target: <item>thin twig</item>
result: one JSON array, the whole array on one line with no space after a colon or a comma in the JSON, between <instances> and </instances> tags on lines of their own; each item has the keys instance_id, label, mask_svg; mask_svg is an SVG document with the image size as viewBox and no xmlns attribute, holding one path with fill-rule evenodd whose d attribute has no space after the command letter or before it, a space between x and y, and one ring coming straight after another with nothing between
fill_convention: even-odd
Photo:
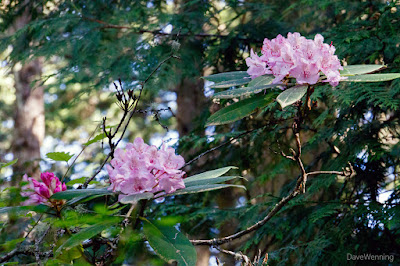
<instances>
[{"instance_id":1,"label":"thin twig","mask_svg":"<svg viewBox=\"0 0 400 266\"><path fill-rule=\"evenodd\" d=\"M287 202L288 202L295 197L300 193L297 186L296 187L287 197L285 197L272 208L265 218L244 230L229 236L217 239L205 240L191 240L191 243L195 245L207 245L214 246L223 244L231 241L235 239L239 238L260 228L265 224L280 210L285 206Z\"/></svg>"},{"instance_id":2,"label":"thin twig","mask_svg":"<svg viewBox=\"0 0 400 266\"><path fill-rule=\"evenodd\" d=\"M313 171L315 172L311 172L307 173L308 176L315 175L325 174L329 174L338 175L345 176L345 175L344 171Z\"/></svg>"},{"instance_id":3,"label":"thin twig","mask_svg":"<svg viewBox=\"0 0 400 266\"><path fill-rule=\"evenodd\" d=\"M252 265L251 261L248 256L245 255L241 252L235 252L223 249L217 246L215 248L221 252L229 255L233 256L235 260L242 260L244 264L244 266L250 266Z\"/></svg>"},{"instance_id":4,"label":"thin twig","mask_svg":"<svg viewBox=\"0 0 400 266\"><path fill-rule=\"evenodd\" d=\"M265 128L270 125L266 125L261 127L246 131L234 137L232 137L228 140L222 143L217 146L210 149L200 154L183 165L180 169L182 169L187 166L191 164L195 161L199 159L207 154L212 152L226 145L231 143L233 141L243 137L244 136L258 130L260 130Z\"/></svg>"},{"instance_id":5,"label":"thin twig","mask_svg":"<svg viewBox=\"0 0 400 266\"><path fill-rule=\"evenodd\" d=\"M125 134L131 119L132 119L133 115L137 112L137 109L138 103L141 97L145 85L148 81L154 74L164 63L173 58L179 58L171 52L171 54L166 58L160 62L157 66L148 76L141 84L141 88L138 96L135 100L134 106L132 110L131 109L130 114L124 127L120 137L119 138L116 142L115 144L111 142L111 138L110 140L110 145L111 151L98 169L90 178L86 180L82 187L87 189L88 184L99 174L104 166L107 162L113 155L114 151L120 142L123 138ZM113 135L112 133L109 137L110 138L114 137L116 133L115 131ZM122 119L120 123L121 125L124 121ZM124 115L123 118L125 120L126 115Z\"/></svg>"},{"instance_id":6,"label":"thin twig","mask_svg":"<svg viewBox=\"0 0 400 266\"><path fill-rule=\"evenodd\" d=\"M154 30L136 29L138 28L133 26L117 25L108 23L100 20L87 17L83 17L83 19L103 25L101 28L108 29L129 30L133 30L129 33L135 34L139 34L148 33L153 35L172 36L176 35L176 33L169 33L165 32L160 29L156 30ZM195 33L180 33L180 36L185 37L209 38L227 38L232 37L229 35L213 34L201 33L193 34ZM241 37L236 36L235 39L245 41L250 41L259 42L260 40L253 39Z\"/></svg>"},{"instance_id":7,"label":"thin twig","mask_svg":"<svg viewBox=\"0 0 400 266\"><path fill-rule=\"evenodd\" d=\"M61 180L62 183L64 179L69 171L75 163L79 156L83 153L87 146L88 145L84 145L84 146L81 150L79 154L77 155L73 161L69 166L67 170L63 176ZM100 125L97 125L94 131L93 131L89 137L87 142L91 139L97 130L99 126Z\"/></svg>"}]
</instances>

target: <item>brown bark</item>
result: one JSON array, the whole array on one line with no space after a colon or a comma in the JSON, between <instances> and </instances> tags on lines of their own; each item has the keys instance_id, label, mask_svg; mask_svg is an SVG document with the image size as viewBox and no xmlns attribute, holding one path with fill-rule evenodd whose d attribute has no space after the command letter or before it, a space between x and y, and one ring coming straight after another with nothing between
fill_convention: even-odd
<instances>
[{"instance_id":1,"label":"brown bark","mask_svg":"<svg viewBox=\"0 0 400 266\"><path fill-rule=\"evenodd\" d=\"M183 78L181 82L178 86L176 91L177 93L177 111L176 115L177 123L177 127L180 137L187 135L194 129L194 125L193 121L200 113L202 109L205 102L204 89L204 84L200 77L194 78ZM196 246L197 255L197 259L196 266L209 266L210 251L208 246ZM196 151L192 149L187 155L196 153ZM199 234L195 236L197 238L204 234Z\"/></svg>"},{"instance_id":2,"label":"brown bark","mask_svg":"<svg viewBox=\"0 0 400 266\"><path fill-rule=\"evenodd\" d=\"M177 112L176 116L177 122L177 128L180 136L184 136L188 134L192 131L194 126L193 121L200 113L205 102L204 89L204 84L203 80L197 77L197 79L193 78L183 78L177 89Z\"/></svg>"},{"instance_id":3,"label":"brown bark","mask_svg":"<svg viewBox=\"0 0 400 266\"><path fill-rule=\"evenodd\" d=\"M20 63L14 62L13 72L15 80L15 90L16 96L14 122L14 133L11 150L15 158L18 158L18 162L13 166L13 177L12 184L16 185L21 181L23 173L33 177L39 178L39 171L40 147L43 141L45 132L44 103L44 91L42 86L38 85L40 82L34 82L40 78L42 70L42 65L39 59L35 59L22 65ZM30 21L31 17L27 8L24 13L16 20L10 31L14 33L26 25ZM22 34L21 38L25 38L25 41L29 41L27 37Z\"/></svg>"}]
</instances>

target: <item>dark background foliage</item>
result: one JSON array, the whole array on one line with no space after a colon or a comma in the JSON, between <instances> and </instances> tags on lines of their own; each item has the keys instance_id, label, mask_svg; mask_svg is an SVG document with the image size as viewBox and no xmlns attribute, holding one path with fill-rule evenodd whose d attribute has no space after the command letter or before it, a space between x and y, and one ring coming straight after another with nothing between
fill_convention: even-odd
<instances>
[{"instance_id":1,"label":"dark background foliage","mask_svg":"<svg viewBox=\"0 0 400 266\"><path fill-rule=\"evenodd\" d=\"M234 233L262 219L271 207L289 192L299 174L296 164L273 152L282 150L286 152L295 145L290 129L295 108L289 107L282 111L276 102L257 114L228 125L204 128L206 119L228 101L214 102L203 95L210 95L210 90L199 77L215 73L247 69L244 61L252 48L259 52L263 39L296 31L312 39L317 32L323 35L326 43L334 43L338 57L348 64L388 64L384 72L400 72L400 6L398 1L256 1L16 1L2 2L0 9L2 68L12 70L17 63L26 63L40 57L44 68L41 80L44 84L45 105L46 134L57 142L70 143L77 141L83 144L104 115L111 125L120 118L111 84L120 78L125 88L135 88L169 53L177 41L181 47L176 53L181 60L169 60L152 78L139 105L142 110L158 109L173 105L174 115L166 111L159 122L180 137L176 146L187 161L229 139L247 131L251 132L204 156L185 169L189 175L229 165L237 166L236 173L247 178L236 182L246 186L248 190L231 189L188 196L178 196L147 207L145 214L150 219L167 216L176 217L181 229L193 239L207 239ZM349 83L333 88L326 86L317 87L311 99L316 103L307 113L302 129L303 159L307 170L339 170L351 163L356 175L347 179L332 175L313 176L307 184L307 193L296 198L257 232L226 245L227 249L242 252L250 257L268 254L270 265L302 264L313 265L351 264L346 254L394 254L397 264L400 257L399 206L399 133L400 79L391 82L373 83ZM171 135L150 115L138 114L129 127L126 141L131 141L138 135L148 140ZM162 264L143 242L134 242L124 239L116 262ZM99 143L84 154L71 172L81 178L83 169L91 174L93 164L100 163L107 149ZM11 154L12 128L2 123L0 132L2 160ZM14 109L12 100L0 99L2 122L12 119ZM198 252L204 257L217 256L228 264L233 263L233 259L207 247ZM17 31L9 30L25 12L29 12L29 21ZM64 174L63 166L43 163L47 167ZM14 93L11 86L1 83L1 93ZM1 241L13 239L13 235L1 234ZM3 197L1 204L7 206L9 197ZM13 170L11 180L22 174ZM0 251L8 251L4 245ZM374 261L384 264L388 261Z\"/></svg>"}]
</instances>

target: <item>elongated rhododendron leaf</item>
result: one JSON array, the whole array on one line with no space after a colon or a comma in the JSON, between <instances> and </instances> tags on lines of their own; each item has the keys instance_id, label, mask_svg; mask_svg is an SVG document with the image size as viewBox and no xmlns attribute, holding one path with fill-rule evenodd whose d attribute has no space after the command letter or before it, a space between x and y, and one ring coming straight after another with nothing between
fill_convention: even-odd
<instances>
[{"instance_id":1,"label":"elongated rhododendron leaf","mask_svg":"<svg viewBox=\"0 0 400 266\"><path fill-rule=\"evenodd\" d=\"M161 197L166 196L180 195L187 194L191 194L209 191L217 190L226 188L230 187L234 187L243 189L247 190L246 189L245 187L241 185L225 184L206 184L208 185L189 186L183 189L178 190L175 192L170 194L164 195Z\"/></svg>"},{"instance_id":2,"label":"elongated rhododendron leaf","mask_svg":"<svg viewBox=\"0 0 400 266\"><path fill-rule=\"evenodd\" d=\"M258 108L262 108L268 105L273 99L275 93L270 93L263 97L255 96L238 102L230 105L218 111L209 117L207 121L206 126L217 125L225 124L234 122L243 118L251 114Z\"/></svg>"},{"instance_id":3,"label":"elongated rhododendron leaf","mask_svg":"<svg viewBox=\"0 0 400 266\"><path fill-rule=\"evenodd\" d=\"M106 189L75 189L73 190L68 190L56 193L50 198L55 199L71 199L77 197L87 196L98 195L110 195L115 193Z\"/></svg>"},{"instance_id":4,"label":"elongated rhododendron leaf","mask_svg":"<svg viewBox=\"0 0 400 266\"><path fill-rule=\"evenodd\" d=\"M226 81L218 83L215 84L210 86L210 88L228 88L236 86L244 85L250 82L252 80L249 77L247 78L240 79L234 80Z\"/></svg>"},{"instance_id":5,"label":"elongated rhododendron leaf","mask_svg":"<svg viewBox=\"0 0 400 266\"><path fill-rule=\"evenodd\" d=\"M233 166L229 166L225 167L208 171L198 174L191 176L185 179L184 180L185 184L188 182L196 181L201 180L212 179L221 176L229 171L229 170L234 169L238 169L237 167Z\"/></svg>"},{"instance_id":6,"label":"elongated rhododendron leaf","mask_svg":"<svg viewBox=\"0 0 400 266\"><path fill-rule=\"evenodd\" d=\"M385 65L349 65L342 68L344 69L340 71L340 75L343 76L350 76L364 74L369 73L382 69L386 67Z\"/></svg>"},{"instance_id":7,"label":"elongated rhododendron leaf","mask_svg":"<svg viewBox=\"0 0 400 266\"><path fill-rule=\"evenodd\" d=\"M248 73L245 71L236 71L232 72L228 72L215 74L203 77L202 78L209 81L217 83L220 82L228 81L232 80L236 80L250 77Z\"/></svg>"},{"instance_id":8,"label":"elongated rhododendron leaf","mask_svg":"<svg viewBox=\"0 0 400 266\"><path fill-rule=\"evenodd\" d=\"M77 233L73 235L66 241L60 246L58 248L55 252L54 255L56 257L61 254L63 249L67 249L68 250L76 246L81 244L84 241L91 238L96 235L100 233L104 230L108 228L113 224L109 222L107 223L101 223L85 228L81 230Z\"/></svg>"},{"instance_id":9,"label":"elongated rhododendron leaf","mask_svg":"<svg viewBox=\"0 0 400 266\"><path fill-rule=\"evenodd\" d=\"M263 85L255 86L249 87L251 86L246 87L229 90L226 90L215 94L211 97L218 99L229 99L244 96L248 96L254 94L256 94L266 89L280 86L282 85L276 84L271 84L267 85Z\"/></svg>"},{"instance_id":10,"label":"elongated rhododendron leaf","mask_svg":"<svg viewBox=\"0 0 400 266\"><path fill-rule=\"evenodd\" d=\"M169 263L176 261L178 265L182 265L191 266L196 264L197 256L196 251L194 247L183 233L179 231L174 227L167 226L156 223L152 223L146 219L142 219L144 220L143 231L150 245L159 256L164 260Z\"/></svg>"},{"instance_id":11,"label":"elongated rhododendron leaf","mask_svg":"<svg viewBox=\"0 0 400 266\"><path fill-rule=\"evenodd\" d=\"M272 82L274 78L274 76L272 75L262 75L264 76L260 76L253 79L248 85L250 87L260 86L265 85L270 85Z\"/></svg>"},{"instance_id":12,"label":"elongated rhododendron leaf","mask_svg":"<svg viewBox=\"0 0 400 266\"><path fill-rule=\"evenodd\" d=\"M188 188L194 186L207 185L212 184L216 184L231 180L235 179L236 178L243 178L239 176L220 176L222 177L218 177L207 179L203 179L197 180L185 181L186 188Z\"/></svg>"},{"instance_id":13,"label":"elongated rhododendron leaf","mask_svg":"<svg viewBox=\"0 0 400 266\"><path fill-rule=\"evenodd\" d=\"M360 75L350 76L346 79L345 79L341 81L348 82L378 82L389 81L395 79L400 78L400 73L386 73L384 74L372 74Z\"/></svg>"},{"instance_id":14,"label":"elongated rhododendron leaf","mask_svg":"<svg viewBox=\"0 0 400 266\"><path fill-rule=\"evenodd\" d=\"M121 203L126 204L133 204L139 201L139 200L146 199L150 199L154 197L154 194L149 192L144 192L146 193L142 193L130 195L124 197L119 200Z\"/></svg>"},{"instance_id":15,"label":"elongated rhododendron leaf","mask_svg":"<svg viewBox=\"0 0 400 266\"><path fill-rule=\"evenodd\" d=\"M277 100L280 105L281 105L282 109L296 102L302 98L307 91L308 86L295 86L284 91L280 94L278 95Z\"/></svg>"}]
</instances>

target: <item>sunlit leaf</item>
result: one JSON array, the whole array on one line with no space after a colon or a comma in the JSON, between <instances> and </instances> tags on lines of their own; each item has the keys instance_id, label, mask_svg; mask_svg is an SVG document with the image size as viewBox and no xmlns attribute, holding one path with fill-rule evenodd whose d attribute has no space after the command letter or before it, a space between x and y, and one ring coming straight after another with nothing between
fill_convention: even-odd
<instances>
[{"instance_id":1,"label":"sunlit leaf","mask_svg":"<svg viewBox=\"0 0 400 266\"><path fill-rule=\"evenodd\" d=\"M307 91L308 86L296 86L288 89L279 94L277 98L276 97L277 102L281 105L282 109L300 100L304 95Z\"/></svg>"},{"instance_id":2,"label":"sunlit leaf","mask_svg":"<svg viewBox=\"0 0 400 266\"><path fill-rule=\"evenodd\" d=\"M233 166L229 166L225 167L208 171L198 174L191 176L185 179L184 178L185 183L194 181L210 179L215 178L221 176L229 171L229 170L234 169L238 169L237 167Z\"/></svg>"},{"instance_id":3,"label":"sunlit leaf","mask_svg":"<svg viewBox=\"0 0 400 266\"><path fill-rule=\"evenodd\" d=\"M46 157L55 161L63 161L67 162L75 155L73 154L66 153L64 152L51 152L46 154Z\"/></svg>"},{"instance_id":4,"label":"sunlit leaf","mask_svg":"<svg viewBox=\"0 0 400 266\"><path fill-rule=\"evenodd\" d=\"M121 198L119 201L124 204L133 204L139 201L139 200L146 199L150 199L154 197L154 194L149 192L144 192L146 193L135 194L126 196Z\"/></svg>"},{"instance_id":5,"label":"sunlit leaf","mask_svg":"<svg viewBox=\"0 0 400 266\"><path fill-rule=\"evenodd\" d=\"M222 177L217 177L208 179L192 180L190 181L184 180L185 185L187 188L192 186L196 186L212 184L216 184L231 180L237 178L243 178L239 176L220 176Z\"/></svg>"},{"instance_id":6,"label":"sunlit leaf","mask_svg":"<svg viewBox=\"0 0 400 266\"><path fill-rule=\"evenodd\" d=\"M264 75L253 79L248 85L249 87L253 87L266 85L270 85L275 77L272 75Z\"/></svg>"},{"instance_id":7,"label":"sunlit leaf","mask_svg":"<svg viewBox=\"0 0 400 266\"><path fill-rule=\"evenodd\" d=\"M368 65L352 65L344 66L340 73L341 76L350 76L364 74L369 73L382 69L386 67L385 65L379 65L372 64Z\"/></svg>"},{"instance_id":8,"label":"sunlit leaf","mask_svg":"<svg viewBox=\"0 0 400 266\"><path fill-rule=\"evenodd\" d=\"M210 88L229 88L231 87L244 85L250 82L252 80L249 78L242 78L244 79L240 79L227 81L220 82L210 86Z\"/></svg>"},{"instance_id":9,"label":"sunlit leaf","mask_svg":"<svg viewBox=\"0 0 400 266\"><path fill-rule=\"evenodd\" d=\"M105 138L106 137L104 133L104 132L102 133L97 135L92 139L85 143L83 145L87 146L94 143L99 141Z\"/></svg>"},{"instance_id":10,"label":"sunlit leaf","mask_svg":"<svg viewBox=\"0 0 400 266\"><path fill-rule=\"evenodd\" d=\"M10 166L14 164L19 160L17 158L7 163L0 163L0 169L5 167Z\"/></svg>"},{"instance_id":11,"label":"sunlit leaf","mask_svg":"<svg viewBox=\"0 0 400 266\"><path fill-rule=\"evenodd\" d=\"M400 78L400 73L387 73L383 74L372 74L360 75L350 76L346 79L340 81L342 82L378 82L389 81L395 79Z\"/></svg>"}]
</instances>

